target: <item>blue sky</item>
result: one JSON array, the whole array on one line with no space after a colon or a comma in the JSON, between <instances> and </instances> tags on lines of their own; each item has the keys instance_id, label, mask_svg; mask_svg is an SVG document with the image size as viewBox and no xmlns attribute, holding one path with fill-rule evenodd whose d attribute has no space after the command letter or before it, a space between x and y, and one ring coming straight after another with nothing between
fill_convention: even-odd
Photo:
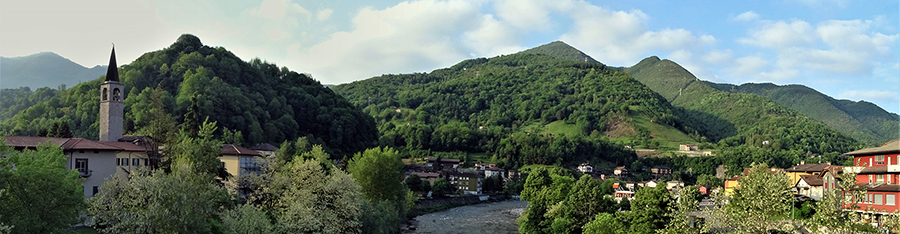
<instances>
[{"instance_id":1,"label":"blue sky","mask_svg":"<svg viewBox=\"0 0 900 234\"><path fill-rule=\"evenodd\" d=\"M0 56L11 57L51 50L87 67L106 63L110 43L116 43L119 64L128 63L144 53L169 46L182 32L196 35L207 45L226 47L246 61L256 57L308 74L326 84L345 83L391 73L425 72L452 65L464 59L508 54L557 40L563 40L604 63L616 66L631 66L646 57L655 55L681 64L701 79L726 83L769 82L780 84L805 84L835 98L870 101L891 112L900 113L900 21L898 1L800 0L742 1L540 1L311 1L273 0L251 1L176 0L18 1L1 0L0 5Z\"/></svg>"}]
</instances>

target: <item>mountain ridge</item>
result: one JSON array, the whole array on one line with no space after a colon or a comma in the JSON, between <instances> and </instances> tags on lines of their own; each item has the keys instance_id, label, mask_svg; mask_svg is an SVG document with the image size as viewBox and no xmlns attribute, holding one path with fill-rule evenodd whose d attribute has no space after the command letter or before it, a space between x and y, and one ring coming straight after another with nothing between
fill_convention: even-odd
<instances>
[{"instance_id":1,"label":"mountain ridge","mask_svg":"<svg viewBox=\"0 0 900 234\"><path fill-rule=\"evenodd\" d=\"M64 83L69 88L80 82L90 81L105 74L107 65L99 65L89 68L79 64L53 52L40 52L34 54L16 57L0 57L0 88L10 88L29 87L33 89L37 89L43 87L54 87Z\"/></svg>"}]
</instances>

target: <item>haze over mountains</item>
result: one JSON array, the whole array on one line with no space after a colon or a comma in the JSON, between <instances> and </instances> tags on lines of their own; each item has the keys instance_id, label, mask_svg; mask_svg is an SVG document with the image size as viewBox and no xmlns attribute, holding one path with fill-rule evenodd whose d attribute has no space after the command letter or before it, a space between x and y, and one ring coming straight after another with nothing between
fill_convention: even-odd
<instances>
[{"instance_id":1,"label":"haze over mountains","mask_svg":"<svg viewBox=\"0 0 900 234\"><path fill-rule=\"evenodd\" d=\"M20 57L0 57L0 88L18 88L23 86L27 86L33 90L43 87L50 87L55 88L61 84L71 87L80 82L86 82L97 78L105 73L107 69L106 65L98 65L91 68L87 68L59 55L52 52L43 52L39 53Z\"/></svg>"}]
</instances>

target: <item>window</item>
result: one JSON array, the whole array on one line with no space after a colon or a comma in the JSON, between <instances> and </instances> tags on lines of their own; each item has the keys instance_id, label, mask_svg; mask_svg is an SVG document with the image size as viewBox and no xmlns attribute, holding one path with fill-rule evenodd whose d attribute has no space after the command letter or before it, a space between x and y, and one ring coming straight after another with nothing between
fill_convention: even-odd
<instances>
[{"instance_id":1,"label":"window","mask_svg":"<svg viewBox=\"0 0 900 234\"><path fill-rule=\"evenodd\" d=\"M876 156L875 157L875 161L884 161L884 155L878 155Z\"/></svg>"},{"instance_id":2,"label":"window","mask_svg":"<svg viewBox=\"0 0 900 234\"><path fill-rule=\"evenodd\" d=\"M121 159L119 158L116 159L116 164L117 166L121 166Z\"/></svg>"},{"instance_id":3,"label":"window","mask_svg":"<svg viewBox=\"0 0 900 234\"><path fill-rule=\"evenodd\" d=\"M99 187L97 186L93 186L93 191L92 196L96 195L99 191Z\"/></svg>"},{"instance_id":4,"label":"window","mask_svg":"<svg viewBox=\"0 0 900 234\"><path fill-rule=\"evenodd\" d=\"M132 165L137 166L141 165L140 164L140 159L138 158L133 158L132 161Z\"/></svg>"},{"instance_id":5,"label":"window","mask_svg":"<svg viewBox=\"0 0 900 234\"><path fill-rule=\"evenodd\" d=\"M114 88L113 93L113 98L112 96L113 101L120 101L120 90L118 88Z\"/></svg>"},{"instance_id":6,"label":"window","mask_svg":"<svg viewBox=\"0 0 900 234\"><path fill-rule=\"evenodd\" d=\"M885 197L885 205L895 205L895 195L893 194L886 194Z\"/></svg>"},{"instance_id":7,"label":"window","mask_svg":"<svg viewBox=\"0 0 900 234\"><path fill-rule=\"evenodd\" d=\"M102 93L102 101L106 101L108 99L108 95L107 92L108 92L107 88L103 88Z\"/></svg>"},{"instance_id":8,"label":"window","mask_svg":"<svg viewBox=\"0 0 900 234\"><path fill-rule=\"evenodd\" d=\"M880 174L876 176L876 182L884 182L884 175L883 175Z\"/></svg>"},{"instance_id":9,"label":"window","mask_svg":"<svg viewBox=\"0 0 900 234\"><path fill-rule=\"evenodd\" d=\"M883 195L881 194L873 194L874 196L874 204L877 205L882 205L883 203Z\"/></svg>"},{"instance_id":10,"label":"window","mask_svg":"<svg viewBox=\"0 0 900 234\"><path fill-rule=\"evenodd\" d=\"M128 163L128 159L126 158L121 158L122 164L121 162L121 166L126 166L130 165Z\"/></svg>"},{"instance_id":11,"label":"window","mask_svg":"<svg viewBox=\"0 0 900 234\"><path fill-rule=\"evenodd\" d=\"M75 162L75 169L76 169L81 173L87 173L88 167L88 159L86 158L77 158Z\"/></svg>"},{"instance_id":12,"label":"window","mask_svg":"<svg viewBox=\"0 0 900 234\"><path fill-rule=\"evenodd\" d=\"M147 159L143 159L144 165L144 166L148 166L149 164L149 160Z\"/></svg>"}]
</instances>

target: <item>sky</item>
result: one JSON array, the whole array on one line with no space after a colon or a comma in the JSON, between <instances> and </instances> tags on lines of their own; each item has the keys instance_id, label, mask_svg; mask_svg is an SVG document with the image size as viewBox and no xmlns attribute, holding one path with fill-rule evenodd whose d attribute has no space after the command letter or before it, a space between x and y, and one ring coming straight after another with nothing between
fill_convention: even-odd
<instances>
[{"instance_id":1,"label":"sky","mask_svg":"<svg viewBox=\"0 0 900 234\"><path fill-rule=\"evenodd\" d=\"M0 57L17 57L47 51L54 52L86 67L107 64L109 48L115 42L118 64L127 64L146 52L159 50L172 44L183 33L195 34L206 45L226 48L246 61L257 58L303 73L307 73L324 84L341 84L385 74L427 72L452 65L466 59L509 54L558 40L568 43L607 65L632 66L645 57L655 56L676 61L702 80L736 84L749 83L802 84L839 99L866 100L894 113L900 113L900 8L897 1L803 0L719 1L663 1L485 0L366 1L258 0L243 1L201 0L94 0L88 1L0 0Z\"/></svg>"}]
</instances>

